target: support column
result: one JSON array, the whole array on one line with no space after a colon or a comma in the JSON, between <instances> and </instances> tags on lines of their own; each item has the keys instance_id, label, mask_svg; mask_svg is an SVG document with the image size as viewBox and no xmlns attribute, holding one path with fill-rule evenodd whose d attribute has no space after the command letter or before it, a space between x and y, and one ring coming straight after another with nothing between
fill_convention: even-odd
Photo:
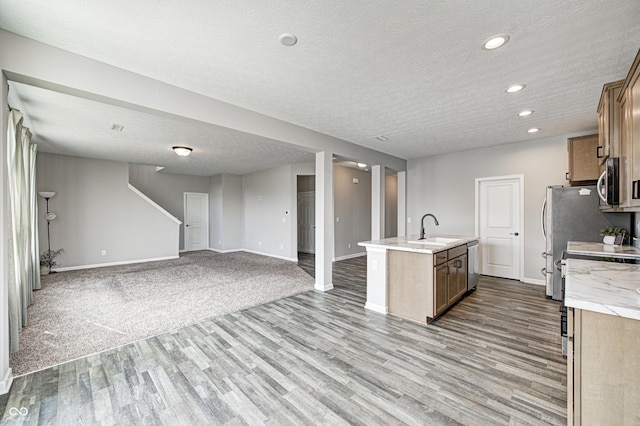
<instances>
[{"instance_id":1,"label":"support column","mask_svg":"<svg viewBox=\"0 0 640 426\"><path fill-rule=\"evenodd\" d=\"M397 173L397 186L398 184L397 193L397 233L398 237L405 236L407 235L406 230L407 225L406 220L406 171L402 171Z\"/></svg>"},{"instance_id":2,"label":"support column","mask_svg":"<svg viewBox=\"0 0 640 426\"><path fill-rule=\"evenodd\" d=\"M385 234L385 167L381 165L374 165L371 170L372 174L372 197L371 201L372 217L371 225L372 227L371 240L376 240L383 239Z\"/></svg>"},{"instance_id":3,"label":"support column","mask_svg":"<svg viewBox=\"0 0 640 426\"><path fill-rule=\"evenodd\" d=\"M334 247L334 223L333 200L333 153L324 151L316 154L316 171L315 186L316 195L315 218L316 229L315 234L316 238L315 259L315 290L326 291L333 289L332 276L332 262Z\"/></svg>"},{"instance_id":4,"label":"support column","mask_svg":"<svg viewBox=\"0 0 640 426\"><path fill-rule=\"evenodd\" d=\"M13 378L9 364L10 346L9 342L8 283L8 246L7 242L8 214L7 161L6 157L7 145L8 109L6 105L8 94L8 83L5 74L0 70L1 82L0 122L2 123L0 130L0 190L1 194L0 209L0 394L4 394L8 392L11 386Z\"/></svg>"}]
</instances>

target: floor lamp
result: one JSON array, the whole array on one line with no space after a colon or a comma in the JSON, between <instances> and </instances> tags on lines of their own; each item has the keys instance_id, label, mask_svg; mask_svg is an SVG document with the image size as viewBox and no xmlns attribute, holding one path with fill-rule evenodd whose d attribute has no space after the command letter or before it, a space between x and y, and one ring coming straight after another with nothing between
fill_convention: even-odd
<instances>
[{"instance_id":1,"label":"floor lamp","mask_svg":"<svg viewBox=\"0 0 640 426\"><path fill-rule=\"evenodd\" d=\"M51 250L50 237L50 222L56 218L56 214L49 211L49 199L55 196L56 192L47 192L43 191L38 194L46 200L46 212L47 228L47 232L48 252L52 251ZM51 273L51 266L49 266L49 273Z\"/></svg>"}]
</instances>

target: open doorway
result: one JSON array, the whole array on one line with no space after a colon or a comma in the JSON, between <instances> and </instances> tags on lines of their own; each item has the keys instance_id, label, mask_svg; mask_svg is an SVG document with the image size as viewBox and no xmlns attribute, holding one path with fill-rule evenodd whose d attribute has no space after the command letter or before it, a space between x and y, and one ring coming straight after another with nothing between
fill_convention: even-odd
<instances>
[{"instance_id":1,"label":"open doorway","mask_svg":"<svg viewBox=\"0 0 640 426\"><path fill-rule=\"evenodd\" d=\"M312 276L315 276L315 175L297 175L297 240L298 262L300 267Z\"/></svg>"}]
</instances>

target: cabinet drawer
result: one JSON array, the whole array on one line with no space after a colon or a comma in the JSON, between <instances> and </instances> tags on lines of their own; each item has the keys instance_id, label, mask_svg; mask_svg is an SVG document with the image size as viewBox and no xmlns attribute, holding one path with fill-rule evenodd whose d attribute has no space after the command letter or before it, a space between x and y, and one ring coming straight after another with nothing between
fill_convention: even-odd
<instances>
[{"instance_id":1,"label":"cabinet drawer","mask_svg":"<svg viewBox=\"0 0 640 426\"><path fill-rule=\"evenodd\" d=\"M444 252L435 253L434 256L435 265L439 265L446 262L448 258L447 255L447 251L442 251Z\"/></svg>"},{"instance_id":2,"label":"cabinet drawer","mask_svg":"<svg viewBox=\"0 0 640 426\"><path fill-rule=\"evenodd\" d=\"M467 248L466 244L459 246L448 250L448 259L452 259L467 253Z\"/></svg>"}]
</instances>

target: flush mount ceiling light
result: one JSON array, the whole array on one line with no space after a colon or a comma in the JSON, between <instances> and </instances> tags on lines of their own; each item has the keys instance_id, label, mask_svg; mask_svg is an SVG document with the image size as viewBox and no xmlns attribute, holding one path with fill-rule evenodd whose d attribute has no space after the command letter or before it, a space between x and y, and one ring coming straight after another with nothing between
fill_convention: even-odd
<instances>
[{"instance_id":1,"label":"flush mount ceiling light","mask_svg":"<svg viewBox=\"0 0 640 426\"><path fill-rule=\"evenodd\" d=\"M505 34L500 34L502 35L497 35L493 36L484 42L482 46L482 50L493 50L498 48L506 44L510 40L509 36Z\"/></svg>"},{"instance_id":2,"label":"flush mount ceiling light","mask_svg":"<svg viewBox=\"0 0 640 426\"><path fill-rule=\"evenodd\" d=\"M520 91L524 89L527 86L524 84L516 84L509 86L505 91L505 92L510 93L515 93Z\"/></svg>"},{"instance_id":3,"label":"flush mount ceiling light","mask_svg":"<svg viewBox=\"0 0 640 426\"><path fill-rule=\"evenodd\" d=\"M284 33L279 36L280 41L283 45L288 46L292 46L296 44L297 42L297 38L295 35L288 33Z\"/></svg>"},{"instance_id":4,"label":"flush mount ceiling light","mask_svg":"<svg viewBox=\"0 0 640 426\"><path fill-rule=\"evenodd\" d=\"M366 168L367 166L367 164L359 162L358 161L357 166L361 168Z\"/></svg>"},{"instance_id":5,"label":"flush mount ceiling light","mask_svg":"<svg viewBox=\"0 0 640 426\"><path fill-rule=\"evenodd\" d=\"M541 129L537 128L531 128L527 131L530 133L535 133L539 131Z\"/></svg>"},{"instance_id":6,"label":"flush mount ceiling light","mask_svg":"<svg viewBox=\"0 0 640 426\"><path fill-rule=\"evenodd\" d=\"M180 156L188 156L192 152L192 148L181 146L174 146L172 148L175 153Z\"/></svg>"},{"instance_id":7,"label":"flush mount ceiling light","mask_svg":"<svg viewBox=\"0 0 640 426\"><path fill-rule=\"evenodd\" d=\"M520 112L519 111L518 116L523 117L529 116L529 115L533 114L534 111L532 110L524 110Z\"/></svg>"}]
</instances>

